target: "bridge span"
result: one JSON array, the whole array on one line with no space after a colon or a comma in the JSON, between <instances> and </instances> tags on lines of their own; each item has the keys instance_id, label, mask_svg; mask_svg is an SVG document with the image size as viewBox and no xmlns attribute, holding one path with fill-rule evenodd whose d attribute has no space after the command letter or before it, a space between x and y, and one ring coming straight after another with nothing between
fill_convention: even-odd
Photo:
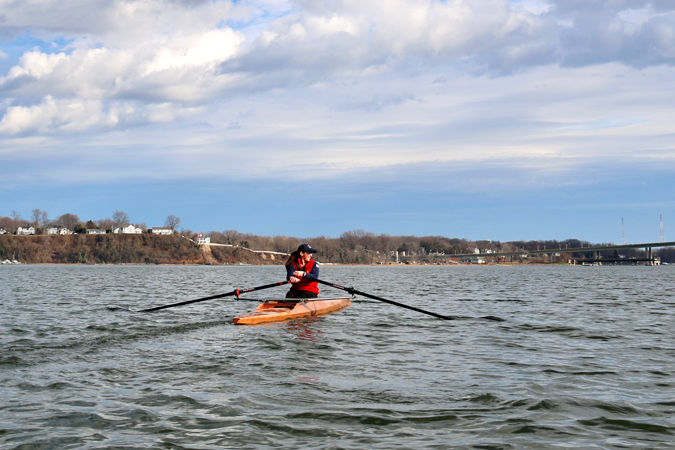
<instances>
[{"instance_id":1,"label":"bridge span","mask_svg":"<svg viewBox=\"0 0 675 450\"><path fill-rule=\"evenodd\" d=\"M482 258L503 257L510 258L523 256L546 255L555 255L564 253L569 254L593 254L593 258L571 258L579 262L645 262L652 265L656 260L653 255L653 248L670 247L675 247L675 242L649 242L645 243L622 244L618 245L611 244L582 247L559 247L545 248L533 250L518 250L507 252L477 253L463 253L444 255L447 258ZM613 251L623 250L621 249L644 249L646 254L645 258L621 259L601 258L600 252Z\"/></svg>"}]
</instances>

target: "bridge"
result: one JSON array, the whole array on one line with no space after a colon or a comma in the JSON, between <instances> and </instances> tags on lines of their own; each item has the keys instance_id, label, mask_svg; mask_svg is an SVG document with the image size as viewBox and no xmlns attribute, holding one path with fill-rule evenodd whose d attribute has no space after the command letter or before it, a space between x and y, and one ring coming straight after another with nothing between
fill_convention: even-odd
<instances>
[{"instance_id":1,"label":"bridge","mask_svg":"<svg viewBox=\"0 0 675 450\"><path fill-rule=\"evenodd\" d=\"M556 255L564 253L571 254L577 254L581 253L586 254L591 253L595 256L591 258L571 258L577 263L601 262L616 263L623 262L627 263L632 262L644 262L651 265L657 263L657 258L653 258L653 249L664 247L675 247L675 242L650 242L648 243L641 243L614 245L605 245L581 247L564 247L547 248L532 250L517 250L509 252L477 253L466 253L450 254L442 255L446 258L485 258L502 257L511 259L514 257L542 255ZM614 251L618 251L623 249L644 249L646 254L646 258L602 258L599 252Z\"/></svg>"}]
</instances>

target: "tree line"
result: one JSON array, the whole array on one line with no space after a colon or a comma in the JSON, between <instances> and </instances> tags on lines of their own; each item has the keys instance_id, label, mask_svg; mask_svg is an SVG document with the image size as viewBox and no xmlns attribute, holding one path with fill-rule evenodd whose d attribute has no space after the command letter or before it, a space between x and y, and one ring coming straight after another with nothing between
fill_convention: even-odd
<instances>
[{"instance_id":1,"label":"tree line","mask_svg":"<svg viewBox=\"0 0 675 450\"><path fill-rule=\"evenodd\" d=\"M23 219L18 212L12 211L11 217L0 217L0 228L9 233L15 233L19 227L33 226L37 230L37 234L50 227L62 227L79 234L85 233L87 229L112 230L132 224L127 213L119 210L115 210L110 218L95 220L90 219L86 221L81 220L76 214L69 213L63 214L53 219L49 218L48 213L40 209L33 209L31 215L30 219ZM176 230L180 222L180 218L173 215L168 215L163 226ZM146 230L148 229L147 223L133 223L140 228Z\"/></svg>"},{"instance_id":2,"label":"tree line","mask_svg":"<svg viewBox=\"0 0 675 450\"><path fill-rule=\"evenodd\" d=\"M386 234L376 234L362 230L346 231L336 238L321 236L303 239L285 236L276 236L272 237L243 233L233 230L210 233L211 242L237 245L247 248L289 253L296 249L301 242L308 242L318 250L317 257L320 261L348 264L387 264L396 261L403 263L450 263L450 255L462 254L488 258L492 253L514 253L541 250L556 250L557 256L542 255L525 257L520 255L508 260L512 262L533 262L537 263L564 262L573 255L566 249L613 245L608 243L594 243L576 239L558 240L540 240L503 242L491 240L471 240L438 236L393 236ZM657 250L654 256L660 256L662 261L671 262L675 257L675 249L666 249ZM626 258L643 257L645 252L640 249L622 249L620 254ZM619 255L616 250L601 252L603 257L615 258Z\"/></svg>"},{"instance_id":3,"label":"tree line","mask_svg":"<svg viewBox=\"0 0 675 450\"><path fill-rule=\"evenodd\" d=\"M560 249L559 261L564 261L567 249L611 244L593 243L576 239L560 240L540 240L503 242L491 240L471 240L438 236L394 236L386 234L377 234L361 230L346 231L338 237L319 236L304 238L284 236L263 236L231 230L207 232L212 243L226 244L247 249L291 254L302 242L308 242L318 250L317 259L321 261L346 264L370 264L398 262L425 263L449 262L449 255L468 254L487 256L492 253L512 253L522 251ZM63 226L77 233L85 233L87 229L95 228L109 230L130 224L129 217L124 211L115 210L110 218L82 221L77 215L68 213L51 220L45 211L34 209L30 220L24 220L14 211L11 217L0 217L0 227L11 233L16 231L19 226L32 225L39 229L49 226ZM660 249L654 254L671 263L675 257L675 249ZM180 222L180 218L169 214L163 226L176 230ZM620 253L627 258L643 256L643 251L639 249L624 249ZM549 256L527 257L528 262L553 262ZM226 261L232 258L224 250L215 250L216 259ZM182 228L179 234L192 239L196 233ZM148 229L144 223L135 223L141 229ZM256 260L247 256L247 261L255 264ZM609 253L603 256L618 256ZM525 258L520 258L520 262L525 262Z\"/></svg>"}]
</instances>

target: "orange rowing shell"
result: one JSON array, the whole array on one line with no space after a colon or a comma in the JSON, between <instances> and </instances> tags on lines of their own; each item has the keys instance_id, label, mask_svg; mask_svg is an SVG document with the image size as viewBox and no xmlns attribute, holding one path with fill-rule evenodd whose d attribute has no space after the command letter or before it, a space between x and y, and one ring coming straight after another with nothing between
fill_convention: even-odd
<instances>
[{"instance_id":1,"label":"orange rowing shell","mask_svg":"<svg viewBox=\"0 0 675 450\"><path fill-rule=\"evenodd\" d=\"M300 318L327 314L344 308L350 305L350 298L318 298L299 302L286 300L282 299L278 300L268 300L260 304L254 311L238 316L233 319L234 324L241 325L253 325L272 322L276 322Z\"/></svg>"}]
</instances>

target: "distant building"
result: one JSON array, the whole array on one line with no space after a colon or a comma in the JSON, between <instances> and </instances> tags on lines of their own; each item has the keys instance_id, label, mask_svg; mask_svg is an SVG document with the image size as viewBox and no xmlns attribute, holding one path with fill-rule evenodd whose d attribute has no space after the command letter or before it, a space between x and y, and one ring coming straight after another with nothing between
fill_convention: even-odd
<instances>
[{"instance_id":1,"label":"distant building","mask_svg":"<svg viewBox=\"0 0 675 450\"><path fill-rule=\"evenodd\" d=\"M162 235L171 235L175 232L172 228L168 227L153 227L151 230L153 234Z\"/></svg>"},{"instance_id":2,"label":"distant building","mask_svg":"<svg viewBox=\"0 0 675 450\"><path fill-rule=\"evenodd\" d=\"M127 225L129 226L117 228L113 230L113 233L118 234L142 234L142 229L133 225Z\"/></svg>"},{"instance_id":3,"label":"distant building","mask_svg":"<svg viewBox=\"0 0 675 450\"><path fill-rule=\"evenodd\" d=\"M34 235L35 233L35 228L31 226L29 227L23 227L19 226L17 230L17 235Z\"/></svg>"},{"instance_id":4,"label":"distant building","mask_svg":"<svg viewBox=\"0 0 675 450\"><path fill-rule=\"evenodd\" d=\"M74 232L64 227L50 227L46 230L48 235L70 235Z\"/></svg>"},{"instance_id":5,"label":"distant building","mask_svg":"<svg viewBox=\"0 0 675 450\"><path fill-rule=\"evenodd\" d=\"M86 234L106 234L107 232L106 230L98 229L87 229L86 232Z\"/></svg>"},{"instance_id":6,"label":"distant building","mask_svg":"<svg viewBox=\"0 0 675 450\"><path fill-rule=\"evenodd\" d=\"M0 228L0 235L7 234L7 232L4 228Z\"/></svg>"},{"instance_id":7,"label":"distant building","mask_svg":"<svg viewBox=\"0 0 675 450\"><path fill-rule=\"evenodd\" d=\"M210 244L210 237L203 233L198 233L195 237L197 244L202 245L206 244Z\"/></svg>"}]
</instances>

